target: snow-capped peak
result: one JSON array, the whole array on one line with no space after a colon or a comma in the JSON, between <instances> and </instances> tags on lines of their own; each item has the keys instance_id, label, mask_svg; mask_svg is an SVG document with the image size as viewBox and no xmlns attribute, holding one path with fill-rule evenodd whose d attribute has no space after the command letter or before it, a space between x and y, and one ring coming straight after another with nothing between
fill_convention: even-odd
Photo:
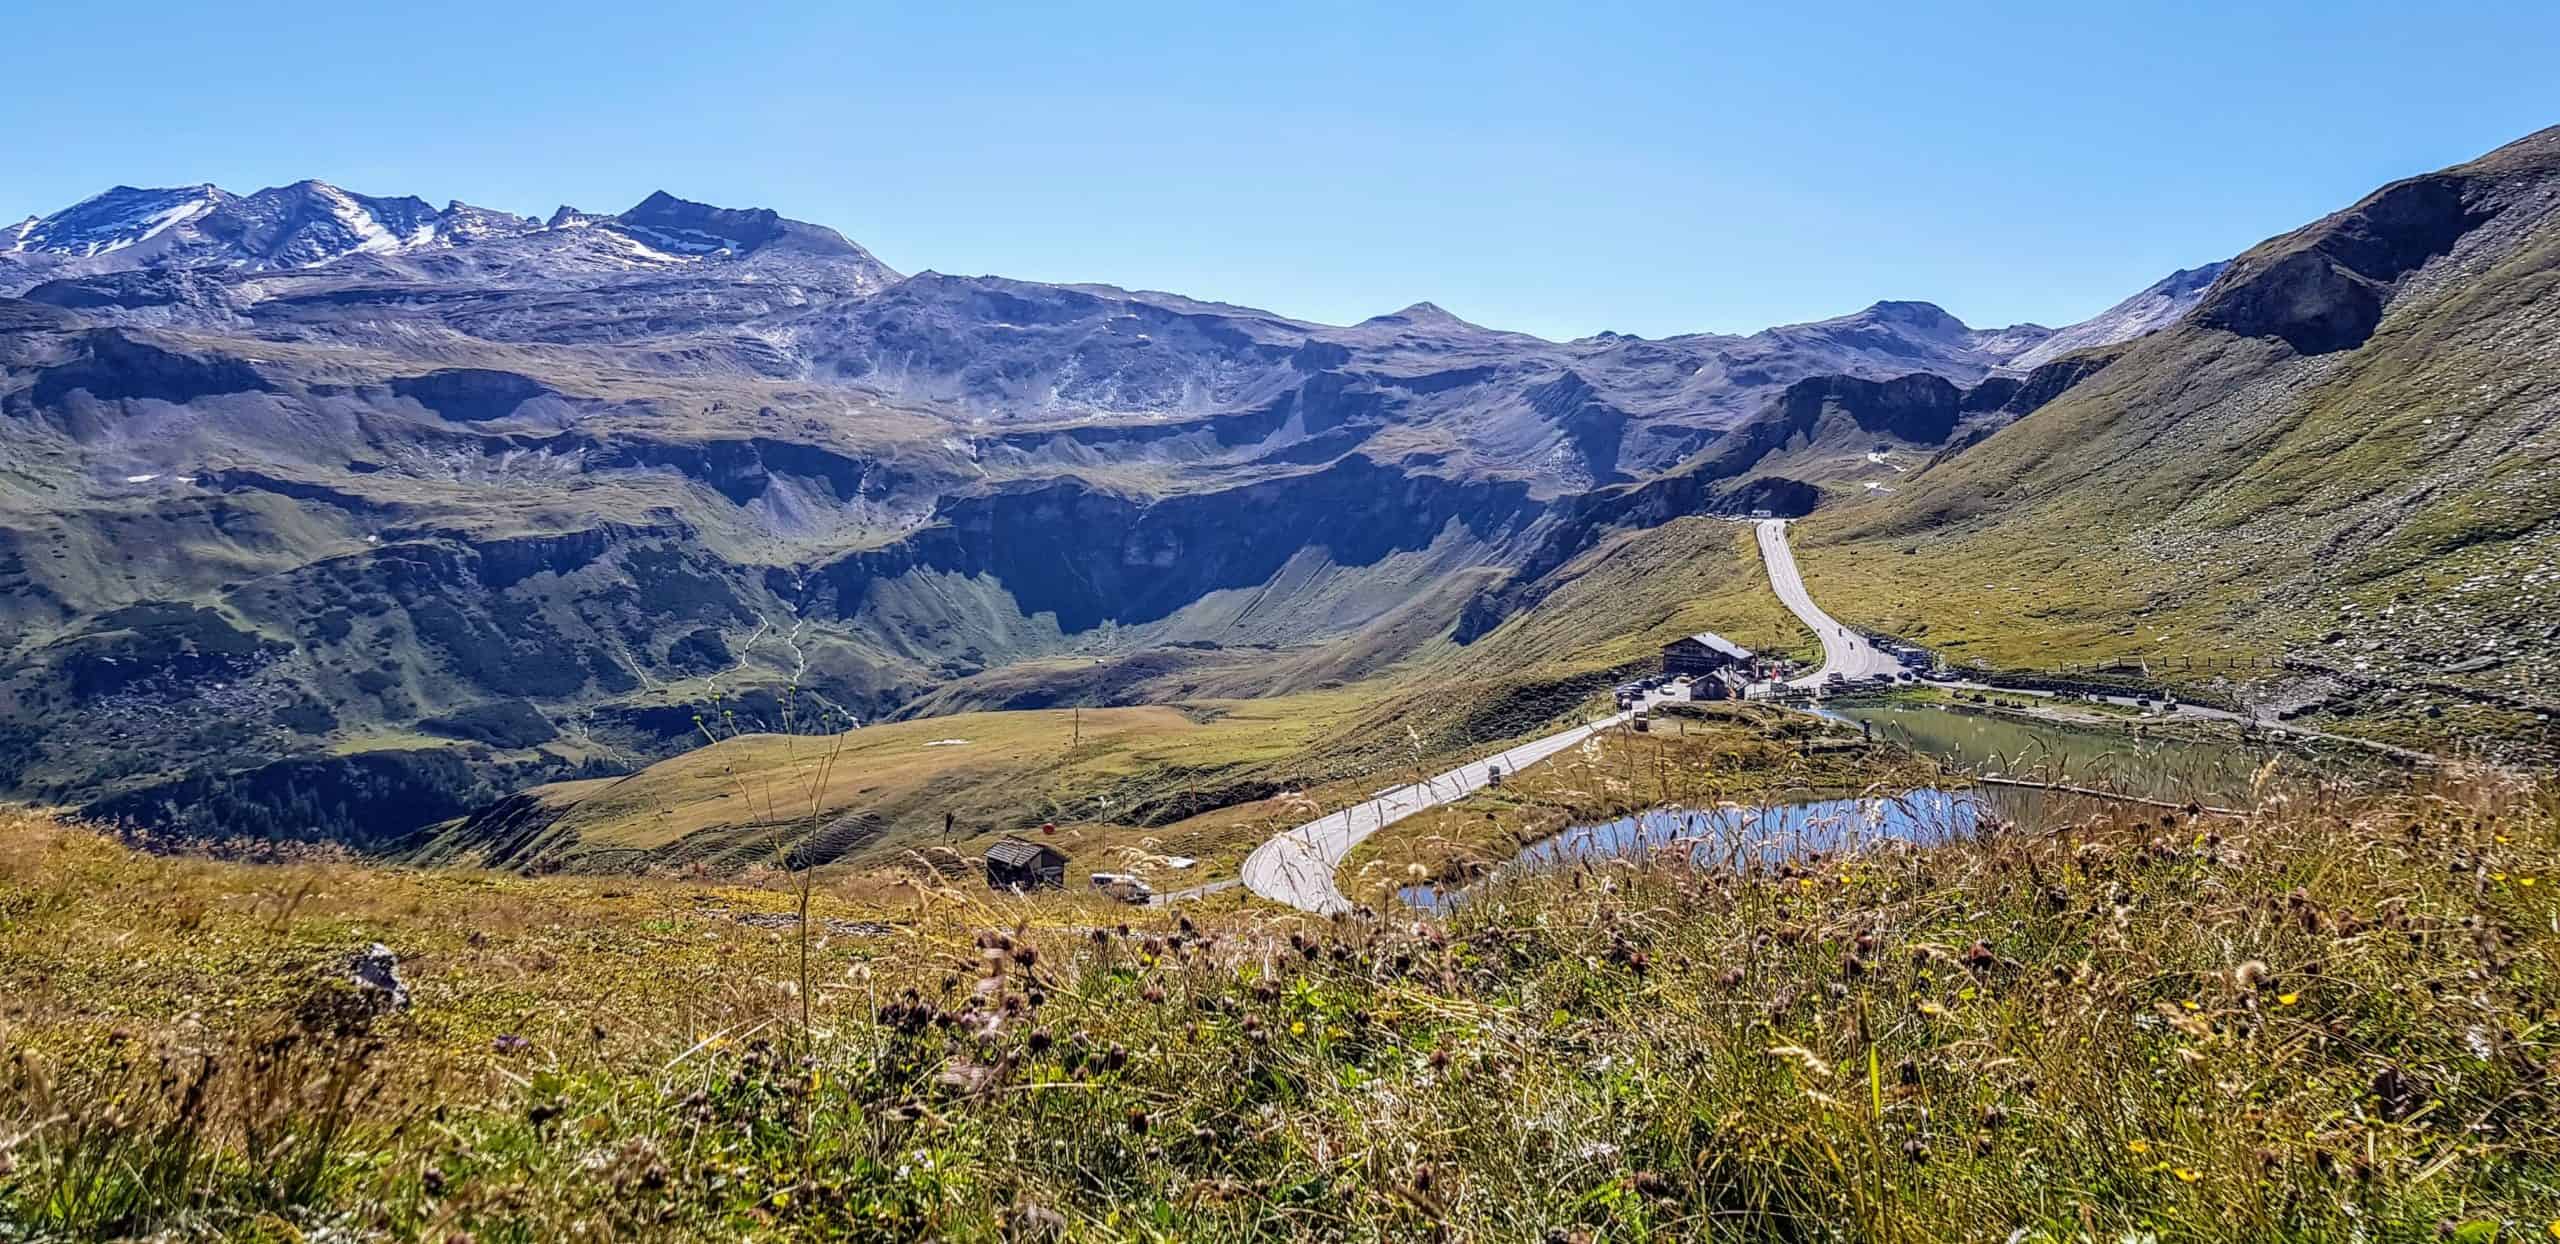
<instances>
[{"instance_id":1,"label":"snow-capped peak","mask_svg":"<svg viewBox=\"0 0 2560 1244\"><path fill-rule=\"evenodd\" d=\"M118 187L49 216L0 229L0 253L13 256L14 282L33 272L73 274L162 266L223 267L257 273L316 268L349 259L450 269L453 263L528 275L605 273L749 259L764 267L818 265L856 288L877 289L898 279L897 274L833 230L781 217L771 209L727 209L656 193L621 215L595 215L563 207L547 222L454 201L439 209L416 197L382 198L356 193L324 181L306 180L238 196L210 185L163 189Z\"/></svg>"},{"instance_id":2,"label":"snow-capped peak","mask_svg":"<svg viewBox=\"0 0 2560 1244\"><path fill-rule=\"evenodd\" d=\"M89 258L124 250L209 214L232 197L211 185L152 189L119 186L55 213L14 228L11 249L76 258Z\"/></svg>"},{"instance_id":3,"label":"snow-capped peak","mask_svg":"<svg viewBox=\"0 0 2560 1244\"><path fill-rule=\"evenodd\" d=\"M657 249L671 253L701 255L722 253L743 254L781 236L785 226L778 214L770 209L728 209L682 199L660 190L615 218L613 224Z\"/></svg>"},{"instance_id":4,"label":"snow-capped peak","mask_svg":"<svg viewBox=\"0 0 2560 1244\"><path fill-rule=\"evenodd\" d=\"M2114 344L2148 334L2182 317L2199 302L2226 264L2216 262L2175 272L2090 319L2056 331L2042 343L2010 360L2009 367L2022 372L2075 350Z\"/></svg>"},{"instance_id":5,"label":"snow-capped peak","mask_svg":"<svg viewBox=\"0 0 2560 1244\"><path fill-rule=\"evenodd\" d=\"M264 270L311 267L352 254L387 254L430 244L436 237L441 214L422 200L412 197L385 199L355 194L323 181L308 180L257 192L228 205L218 220L209 221L208 234L232 242L238 252L230 260L237 265Z\"/></svg>"}]
</instances>

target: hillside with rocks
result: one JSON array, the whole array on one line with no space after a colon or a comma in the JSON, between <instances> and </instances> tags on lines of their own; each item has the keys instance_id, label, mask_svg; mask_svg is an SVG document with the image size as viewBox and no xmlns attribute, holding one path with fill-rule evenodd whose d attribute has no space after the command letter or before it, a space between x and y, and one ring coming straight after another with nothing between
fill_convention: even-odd
<instances>
[{"instance_id":1,"label":"hillside with rocks","mask_svg":"<svg viewBox=\"0 0 2560 1244\"><path fill-rule=\"evenodd\" d=\"M2183 319L2125 346L2091 379L1883 497L1817 518L1807 535L1838 545L1813 558L1831 584L1866 583L1859 616L2002 662L2043 650L2150 655L2166 669L2246 659L2229 692L2308 724L2411 740L2502 738L2539 756L2560 755L2560 618L2560 251L2560 127L2459 166L2402 181L2233 259Z\"/></svg>"},{"instance_id":2,"label":"hillside with rocks","mask_svg":"<svg viewBox=\"0 0 2560 1244\"><path fill-rule=\"evenodd\" d=\"M2535 630L2548 526L2548 133L2461 168L2407 182L2228 262L2180 272L2082 325L1975 330L1928 303L1884 302L1847 317L1735 336L1540 338L1474 325L1428 302L1340 327L1171 294L893 271L831 228L656 194L626 212L521 216L304 184L256 193L118 190L8 232L0 261L0 677L0 790L172 829L380 839L458 816L528 783L623 772L693 745L712 705L775 706L786 691L853 720L975 709L1273 694L1418 668L1450 670L1506 626L1584 652L1635 641L1638 622L1596 609L1567 637L1531 617L1624 541L1686 517L1815 513L1809 574L1847 616L1995 664L2148 652L2172 679L2331 723L2360 711L2512 740L2542 725L2552 636Z\"/></svg>"},{"instance_id":3,"label":"hillside with rocks","mask_svg":"<svg viewBox=\"0 0 2560 1244\"><path fill-rule=\"evenodd\" d=\"M2015 385L1994 375L2051 334L2035 326L1976 331L1928 303L1881 303L1848 317L1749 334L1549 341L1474 325L1428 303L1336 327L1176 295L895 271L825 226L657 194L617 215L562 208L545 219L302 183L253 193L119 188L0 236L0 708L0 790L165 827L374 838L455 814L528 780L618 771L696 742L693 718L711 700L798 688L859 720L893 714L991 677L1048 702L1043 661L1290 650L1300 667L1374 671L1440 636L1474 634L1540 590L1526 585L1602 532L1692 514L1811 507L1829 474L1816 462L1791 475L1762 462L1808 434L1749 432L1805 385Z\"/></svg>"}]
</instances>

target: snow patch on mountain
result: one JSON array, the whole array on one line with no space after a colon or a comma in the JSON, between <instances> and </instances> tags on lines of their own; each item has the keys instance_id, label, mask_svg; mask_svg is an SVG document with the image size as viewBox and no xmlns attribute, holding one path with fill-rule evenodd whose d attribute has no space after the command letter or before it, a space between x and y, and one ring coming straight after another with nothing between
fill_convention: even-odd
<instances>
[{"instance_id":1,"label":"snow patch on mountain","mask_svg":"<svg viewBox=\"0 0 2560 1244\"><path fill-rule=\"evenodd\" d=\"M2216 262L2193 268L2179 270L2090 319L2058 330L2036 347L2011 358L2002 370L2022 373L2073 351L2119 343L2153 332L2181 318L2196 305L2227 264Z\"/></svg>"},{"instance_id":2,"label":"snow patch on mountain","mask_svg":"<svg viewBox=\"0 0 2560 1244\"><path fill-rule=\"evenodd\" d=\"M869 294L902 278L867 252L831 229L781 217L769 208L733 209L684 200L660 190L620 215L598 215L563 206L546 222L451 201L441 210L416 197L376 198L314 179L237 196L210 185L159 189L116 188L62 211L0 229L1 293L13 293L49 278L84 278L158 267L212 267L259 273L306 271L341 263L374 265L379 276L451 281L470 274L519 280L585 282L623 272L662 270L689 264L741 265L725 279L752 283L774 273Z\"/></svg>"},{"instance_id":3,"label":"snow patch on mountain","mask_svg":"<svg viewBox=\"0 0 2560 1244\"><path fill-rule=\"evenodd\" d=\"M661 251L696 256L735 253L741 246L736 240L690 231L670 231L637 224L623 224L619 230L633 239Z\"/></svg>"},{"instance_id":4,"label":"snow patch on mountain","mask_svg":"<svg viewBox=\"0 0 2560 1244\"><path fill-rule=\"evenodd\" d=\"M16 228L10 249L71 258L92 258L127 249L210 213L231 197L210 185L182 188L148 189L120 186Z\"/></svg>"},{"instance_id":5,"label":"snow patch on mountain","mask_svg":"<svg viewBox=\"0 0 2560 1244\"><path fill-rule=\"evenodd\" d=\"M338 253L381 253L401 249L405 240L394 235L384 224L346 192L325 183L313 182L311 186L313 194L352 240L353 244ZM433 237L434 227L431 222L423 227L424 238ZM317 262L323 262L337 255L328 255Z\"/></svg>"}]
</instances>

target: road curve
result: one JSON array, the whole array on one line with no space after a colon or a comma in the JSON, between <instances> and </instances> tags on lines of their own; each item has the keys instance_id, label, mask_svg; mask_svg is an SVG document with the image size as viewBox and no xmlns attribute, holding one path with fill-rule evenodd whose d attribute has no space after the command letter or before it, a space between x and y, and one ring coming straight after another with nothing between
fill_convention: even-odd
<instances>
[{"instance_id":1,"label":"road curve","mask_svg":"<svg viewBox=\"0 0 2560 1244\"><path fill-rule=\"evenodd\" d=\"M1812 688L1823 684L1834 672L1852 680L1877 674L1894 675L1903 669L1897 660L1881 651L1862 636L1836 621L1815 605L1801 578L1786 536L1786 519L1765 519L1757 523L1758 544L1774 591L1793 613L1818 635L1824 651L1824 663L1810 674L1790 681L1793 687Z\"/></svg>"},{"instance_id":2,"label":"road curve","mask_svg":"<svg viewBox=\"0 0 2560 1244\"><path fill-rule=\"evenodd\" d=\"M1334 874L1353 847L1383 827L1430 808L1460 799L1486 786L1489 765L1510 775L1628 720L1633 713L1623 712L1509 749L1415 783L1384 790L1370 799L1287 830L1262 843L1242 862L1240 882L1255 895L1328 916L1354 906L1338 889ZM1824 665L1794 685L1812 687L1836 671L1849 678L1900 672L1900 664L1814 606L1803 584L1786 540L1784 519L1759 522L1758 541L1774 590L1793 612L1820 637L1825 653Z\"/></svg>"},{"instance_id":3,"label":"road curve","mask_svg":"<svg viewBox=\"0 0 2560 1244\"><path fill-rule=\"evenodd\" d=\"M1244 860L1240 873L1243 885L1255 895L1328 916L1354 907L1336 887L1335 872L1353 847L1381 828L1434 806L1457 800L1487 785L1487 766L1498 766L1506 777L1630 719L1632 712L1622 712L1509 749L1415 783L1387 790L1370 799L1280 833L1257 848Z\"/></svg>"}]
</instances>

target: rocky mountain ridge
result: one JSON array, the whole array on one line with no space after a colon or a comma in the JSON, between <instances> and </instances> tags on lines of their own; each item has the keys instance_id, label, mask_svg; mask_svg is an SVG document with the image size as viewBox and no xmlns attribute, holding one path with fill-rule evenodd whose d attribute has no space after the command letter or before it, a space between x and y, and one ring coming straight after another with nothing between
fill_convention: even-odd
<instances>
[{"instance_id":1,"label":"rocky mountain ridge","mask_svg":"<svg viewBox=\"0 0 2560 1244\"><path fill-rule=\"evenodd\" d=\"M2022 374L2074 351L2104 347L2140 337L2176 321L2196 305L2227 265L2219 261L2175 272L2092 318L2056 331L2009 359L2001 370Z\"/></svg>"},{"instance_id":2,"label":"rocky mountain ridge","mask_svg":"<svg viewBox=\"0 0 2560 1244\"><path fill-rule=\"evenodd\" d=\"M1977 331L1929 303L1885 302L1840 318L1747 334L1550 341L1472 324L1428 302L1340 327L1166 293L893 271L840 234L763 209L722 209L661 193L610 217L564 208L547 219L300 184L256 193L118 190L14 230L0 266L0 592L0 789L164 825L322 834L397 832L401 818L539 775L621 768L695 738L690 715L711 697L797 686L863 718L896 712L1018 664L1233 646L1358 644L1371 670L1433 642L1466 642L1541 598L1537 580L1593 540L1688 515L1812 507L1882 444L1915 458L2022 414L2021 403L1973 398L2053 334L2033 325ZM1923 380L1928 418L1889 414Z\"/></svg>"},{"instance_id":3,"label":"rocky mountain ridge","mask_svg":"<svg viewBox=\"0 0 2560 1244\"><path fill-rule=\"evenodd\" d=\"M866 292L897 280L899 275L835 232L763 209L733 210L682 200L660 190L621 214L594 214L563 206L547 221L453 201L441 210L414 196L383 198L350 192L323 181L307 180L239 196L214 185L151 189L120 186L0 235L0 289L147 269L208 267L240 273L299 272L371 258L381 271L426 278L495 263L564 281L628 271L670 270L705 259L738 259L779 251L823 260L840 269L839 282Z\"/></svg>"}]
</instances>

